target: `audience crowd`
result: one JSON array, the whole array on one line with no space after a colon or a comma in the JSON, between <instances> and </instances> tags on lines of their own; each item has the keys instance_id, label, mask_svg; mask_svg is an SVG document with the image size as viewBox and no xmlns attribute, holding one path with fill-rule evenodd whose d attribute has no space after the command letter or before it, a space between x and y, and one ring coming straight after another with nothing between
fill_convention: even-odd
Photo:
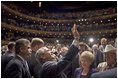
<instances>
[{"instance_id":1,"label":"audience crowd","mask_svg":"<svg viewBox=\"0 0 118 79\"><path fill-rule=\"evenodd\" d=\"M75 23L72 29L71 28L74 39L71 45L69 46L68 44L68 46L61 44L45 44L45 41L40 38L32 38L32 40L31 41L25 38L23 38L19 39L14 42L9 42L8 45L2 46L1 49L1 77L4 78L48 78L98 78L102 77L107 78L116 78L117 76L117 55L116 57L117 50L115 46L117 44L110 44L106 38L101 38L100 45L94 44L93 43L92 49L90 46L83 42L80 42L80 37L81 39L79 32L78 32L76 24Z\"/></svg>"},{"instance_id":2,"label":"audience crowd","mask_svg":"<svg viewBox=\"0 0 118 79\"><path fill-rule=\"evenodd\" d=\"M85 36L79 33L83 31L87 32L92 30L93 31L97 31L105 29L113 31L110 29L116 29L116 24L117 26L116 19L116 8L110 8L91 11L79 12L56 13L49 13L45 11L42 12L38 14L38 13L29 12L29 11L8 2L2 2L2 16L1 22L2 20L2 26L9 25L16 27L20 27L24 29L47 32L51 32L55 33L55 38L50 36L50 40L49 38L45 38L46 36L39 38L41 34L39 34L39 36L34 33L31 34L30 32L26 33L22 31L19 32L17 28L15 28L15 31L6 29L7 28L2 28L2 40L6 40L10 42L5 45L1 45L1 77L4 78L117 78L117 37L114 41L114 38L109 40L107 37L99 38L101 40L95 39L96 43L94 42L90 44L86 43L85 38L82 37ZM71 32L74 39L72 39L63 38L67 36L64 33L61 37L61 33L57 38L56 32L60 33L61 32ZM78 21L75 25L71 26L77 19L80 20L83 24L79 24L80 21ZM90 22L87 18L91 18L91 23L87 23ZM102 21L97 18L102 17ZM56 22L58 19L58 22L54 24L54 20ZM66 22L70 20L73 22ZM48 22L50 20L53 22ZM99 23L97 20L101 21ZM101 35L103 34L100 31ZM104 23L102 23L103 21L104 19ZM106 18L104 17L109 16ZM97 17L96 21L95 19ZM95 22L93 19L94 18Z\"/></svg>"},{"instance_id":3,"label":"audience crowd","mask_svg":"<svg viewBox=\"0 0 118 79\"><path fill-rule=\"evenodd\" d=\"M5 5L6 5L13 10L14 10L21 13L27 14L27 15L36 17L44 19L48 19L63 20L68 19L69 20L81 18L81 19L84 18L89 18L101 16L113 14L117 13L116 12L116 8L111 8L103 9L92 11L78 12L74 12L60 13L55 13L57 14L53 13L49 13L45 11L45 10L39 13L34 12L30 12L27 10L21 7L14 4L9 3L5 2L6 3L1 3Z\"/></svg>"}]
</instances>

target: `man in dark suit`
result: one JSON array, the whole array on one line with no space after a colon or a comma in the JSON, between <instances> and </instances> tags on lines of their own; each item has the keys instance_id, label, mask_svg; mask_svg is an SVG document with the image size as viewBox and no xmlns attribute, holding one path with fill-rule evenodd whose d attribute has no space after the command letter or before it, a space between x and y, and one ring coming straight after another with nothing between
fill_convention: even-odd
<instances>
[{"instance_id":1,"label":"man in dark suit","mask_svg":"<svg viewBox=\"0 0 118 79\"><path fill-rule=\"evenodd\" d=\"M54 55L52 55L50 50L48 48L44 47L40 48L37 52L38 55L39 53L39 58L42 63L43 61L42 69L41 67L40 73L40 77L43 78L53 78L66 77L66 76L63 71L64 71L64 70L72 61L79 51L79 41L80 37L75 24L74 25L72 29L72 32L74 36L75 39L70 47L70 48L65 56L62 60L58 62L54 61L55 58Z\"/></svg>"},{"instance_id":2,"label":"man in dark suit","mask_svg":"<svg viewBox=\"0 0 118 79\"><path fill-rule=\"evenodd\" d=\"M117 68L113 68L102 72L99 72L92 74L91 78L117 78Z\"/></svg>"},{"instance_id":3,"label":"man in dark suit","mask_svg":"<svg viewBox=\"0 0 118 79\"><path fill-rule=\"evenodd\" d=\"M42 39L38 38L33 38L31 42L31 47L32 53L31 54L27 59L27 60L29 67L31 75L32 76L35 78L38 78L39 76L37 69L34 68L39 68L40 70L40 65L39 67L40 63L38 63L35 56L36 52L39 48L43 47L44 43L44 41Z\"/></svg>"},{"instance_id":4,"label":"man in dark suit","mask_svg":"<svg viewBox=\"0 0 118 79\"><path fill-rule=\"evenodd\" d=\"M28 58L26 57L29 56L30 50L29 52L30 46L30 41L26 39L20 39L16 41L15 48L16 55L15 58L14 58L11 60L10 60L5 69L5 77L8 78L30 78L31 77L27 63L28 62L24 59Z\"/></svg>"},{"instance_id":5,"label":"man in dark suit","mask_svg":"<svg viewBox=\"0 0 118 79\"><path fill-rule=\"evenodd\" d=\"M103 53L99 50L97 45L95 43L92 47L94 55L95 55L95 62L94 60L95 69L97 67L99 63L103 62Z\"/></svg>"},{"instance_id":6,"label":"man in dark suit","mask_svg":"<svg viewBox=\"0 0 118 79\"><path fill-rule=\"evenodd\" d=\"M99 46L99 50L102 52L103 56L103 61L105 61L105 56L103 52L104 52L105 48L108 43L108 40L105 38L101 38L100 43L102 44Z\"/></svg>"},{"instance_id":7,"label":"man in dark suit","mask_svg":"<svg viewBox=\"0 0 118 79\"><path fill-rule=\"evenodd\" d=\"M6 67L6 66L11 59L14 58L15 54L15 42L9 42L8 46L8 50L5 54L4 52L4 55L1 56L1 77L4 78L4 71Z\"/></svg>"}]
</instances>

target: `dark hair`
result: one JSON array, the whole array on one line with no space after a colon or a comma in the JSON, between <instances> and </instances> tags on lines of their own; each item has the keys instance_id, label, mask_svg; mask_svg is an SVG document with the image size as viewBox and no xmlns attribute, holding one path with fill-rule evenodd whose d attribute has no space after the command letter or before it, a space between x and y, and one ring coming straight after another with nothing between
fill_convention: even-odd
<instances>
[{"instance_id":1,"label":"dark hair","mask_svg":"<svg viewBox=\"0 0 118 79\"><path fill-rule=\"evenodd\" d=\"M16 54L19 54L20 52L21 47L25 47L26 45L30 43L30 41L26 39L21 38L23 39L18 39L16 42L15 46L15 50Z\"/></svg>"},{"instance_id":2,"label":"dark hair","mask_svg":"<svg viewBox=\"0 0 118 79\"><path fill-rule=\"evenodd\" d=\"M93 53L93 51L86 43L82 42L79 43L80 46L84 46L86 51L89 51Z\"/></svg>"}]
</instances>

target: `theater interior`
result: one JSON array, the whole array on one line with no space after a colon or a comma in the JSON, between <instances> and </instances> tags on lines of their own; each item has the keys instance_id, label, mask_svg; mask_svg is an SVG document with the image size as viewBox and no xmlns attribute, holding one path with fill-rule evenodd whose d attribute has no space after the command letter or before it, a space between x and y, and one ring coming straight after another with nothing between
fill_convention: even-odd
<instances>
[{"instance_id":1,"label":"theater interior","mask_svg":"<svg viewBox=\"0 0 118 79\"><path fill-rule=\"evenodd\" d=\"M60 78L117 78L117 21L117 1L1 1L1 77L4 78Z\"/></svg>"},{"instance_id":2,"label":"theater interior","mask_svg":"<svg viewBox=\"0 0 118 79\"><path fill-rule=\"evenodd\" d=\"M10 41L14 41L20 38L26 38L30 40L35 37L39 37L43 39L47 43L54 43L69 44L72 42L73 38L71 31L71 29L74 23L76 23L78 27L79 28L77 28L80 33L81 37L80 40L85 42L90 45L92 45L92 43L99 43L100 39L103 37L104 37L110 40L108 41L114 42L114 38L115 40L117 36L117 3L114 1L2 1L1 4L1 41L2 45L4 45L8 43ZM88 41L92 38L95 41L93 42Z\"/></svg>"}]
</instances>

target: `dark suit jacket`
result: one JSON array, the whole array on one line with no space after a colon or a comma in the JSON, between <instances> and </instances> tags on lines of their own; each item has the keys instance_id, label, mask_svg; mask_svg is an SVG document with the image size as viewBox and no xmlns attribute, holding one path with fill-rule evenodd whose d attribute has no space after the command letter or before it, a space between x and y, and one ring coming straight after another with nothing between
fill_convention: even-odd
<instances>
[{"instance_id":1,"label":"dark suit jacket","mask_svg":"<svg viewBox=\"0 0 118 79\"><path fill-rule=\"evenodd\" d=\"M30 78L31 76L29 71L26 67L26 63L25 65L24 63L20 57L16 56L16 57L9 61L9 62L6 67L5 72L5 77L8 78Z\"/></svg>"},{"instance_id":2,"label":"dark suit jacket","mask_svg":"<svg viewBox=\"0 0 118 79\"><path fill-rule=\"evenodd\" d=\"M36 60L35 53L36 52L32 51L31 55L28 59L27 57L27 60L29 67L31 75L35 78L39 78L39 74L41 67L41 63L40 63Z\"/></svg>"},{"instance_id":3,"label":"dark suit jacket","mask_svg":"<svg viewBox=\"0 0 118 79\"><path fill-rule=\"evenodd\" d=\"M40 75L41 78L55 78L62 77L66 77L64 73L63 72L66 67L70 64L79 51L79 50L76 46L72 45L69 50L68 52L62 60L58 62L53 61L49 61L44 63L41 70Z\"/></svg>"},{"instance_id":4,"label":"dark suit jacket","mask_svg":"<svg viewBox=\"0 0 118 79\"><path fill-rule=\"evenodd\" d=\"M42 65L41 63L37 63L37 65L36 63L33 69L34 73L33 77L36 78L40 78L40 72Z\"/></svg>"},{"instance_id":5,"label":"dark suit jacket","mask_svg":"<svg viewBox=\"0 0 118 79\"><path fill-rule=\"evenodd\" d=\"M91 78L117 78L117 68L112 68L114 69L110 69L105 71L92 74Z\"/></svg>"},{"instance_id":6,"label":"dark suit jacket","mask_svg":"<svg viewBox=\"0 0 118 79\"><path fill-rule=\"evenodd\" d=\"M64 71L65 75L66 73L67 78L74 78L74 73L76 68L80 67L79 62L79 55L76 55L76 56L73 60L71 64L67 67L66 68Z\"/></svg>"},{"instance_id":7,"label":"dark suit jacket","mask_svg":"<svg viewBox=\"0 0 118 79\"><path fill-rule=\"evenodd\" d=\"M3 55L1 57L1 77L4 78L5 76L4 75L4 71L9 61L13 58L15 58L13 56Z\"/></svg>"},{"instance_id":8,"label":"dark suit jacket","mask_svg":"<svg viewBox=\"0 0 118 79\"><path fill-rule=\"evenodd\" d=\"M98 64L104 61L103 58L103 53L99 50L96 51L95 60L95 69L98 65Z\"/></svg>"}]
</instances>

